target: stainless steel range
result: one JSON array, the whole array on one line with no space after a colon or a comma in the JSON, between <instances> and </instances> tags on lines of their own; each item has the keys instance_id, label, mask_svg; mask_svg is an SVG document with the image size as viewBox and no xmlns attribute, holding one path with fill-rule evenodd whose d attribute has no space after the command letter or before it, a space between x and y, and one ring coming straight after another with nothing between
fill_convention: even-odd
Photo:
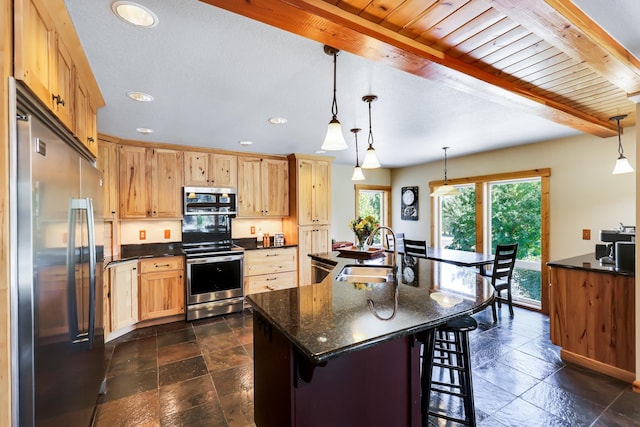
<instances>
[{"instance_id":1,"label":"stainless steel range","mask_svg":"<svg viewBox=\"0 0 640 427\"><path fill-rule=\"evenodd\" d=\"M231 237L231 219L236 215L236 190L230 188L184 187L184 217L182 225L183 248L186 258L186 270L187 284L186 288L187 320L194 320L243 310L244 302L244 294L243 290L244 252L242 248L233 245Z\"/></svg>"}]
</instances>

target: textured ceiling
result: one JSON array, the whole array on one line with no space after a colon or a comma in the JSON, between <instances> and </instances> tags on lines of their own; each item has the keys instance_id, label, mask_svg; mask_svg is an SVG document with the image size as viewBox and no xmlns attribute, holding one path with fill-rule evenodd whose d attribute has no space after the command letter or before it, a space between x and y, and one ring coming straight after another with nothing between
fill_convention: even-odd
<instances>
[{"instance_id":1,"label":"textured ceiling","mask_svg":"<svg viewBox=\"0 0 640 427\"><path fill-rule=\"evenodd\" d=\"M330 119L333 69L332 58L324 53L322 44L194 0L138 0L159 16L159 26L149 29L137 28L120 20L112 13L110 0L65 0L106 102L98 116L98 132L126 139L275 154L314 153L321 145ZM355 127L364 128L359 135L360 160L366 147L369 111L360 97L371 92L380 98L372 104L372 123L375 148L383 167L399 167L441 159L443 146L450 146L450 157L577 134L577 130L548 120L520 109L487 100L436 82L342 51L338 57L338 115L350 148L346 151L328 153L339 163L355 164L354 140L348 129ZM640 16L640 3L635 0L603 2L581 0L575 2L629 50L640 56L640 31L630 17ZM156 98L153 103L137 103L125 97L128 91L148 92ZM268 124L267 119L274 116L287 117L288 124L276 126ZM138 127L152 128L155 132L144 136L134 130ZM242 140L252 140L254 144L245 148L237 143Z\"/></svg>"}]
</instances>

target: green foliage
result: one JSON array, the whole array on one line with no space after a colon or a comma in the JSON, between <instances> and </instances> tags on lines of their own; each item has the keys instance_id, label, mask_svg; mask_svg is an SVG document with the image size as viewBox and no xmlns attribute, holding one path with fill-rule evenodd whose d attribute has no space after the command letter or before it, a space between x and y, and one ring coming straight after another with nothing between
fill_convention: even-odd
<instances>
[{"instance_id":1,"label":"green foliage","mask_svg":"<svg viewBox=\"0 0 640 427\"><path fill-rule=\"evenodd\" d=\"M541 260L541 187L539 181L528 181L493 185L491 187L491 197L492 215L491 219L492 243L493 249L498 244L505 244L515 242L519 242L518 253L518 259L525 260Z\"/></svg>"},{"instance_id":2,"label":"green foliage","mask_svg":"<svg viewBox=\"0 0 640 427\"><path fill-rule=\"evenodd\" d=\"M441 227L442 231L442 235L452 239L450 244L446 245L446 248L467 251L475 251L476 244L475 203L475 186L459 187L460 195L453 197L446 197L442 198L442 223Z\"/></svg>"},{"instance_id":3,"label":"green foliage","mask_svg":"<svg viewBox=\"0 0 640 427\"><path fill-rule=\"evenodd\" d=\"M361 217L366 217L371 216L376 224L380 224L381 220L381 215L380 215L382 203L382 193L369 191L359 191L359 199L358 203L359 209L358 215ZM380 234L377 232L372 243L376 244L380 244L381 242Z\"/></svg>"}]
</instances>

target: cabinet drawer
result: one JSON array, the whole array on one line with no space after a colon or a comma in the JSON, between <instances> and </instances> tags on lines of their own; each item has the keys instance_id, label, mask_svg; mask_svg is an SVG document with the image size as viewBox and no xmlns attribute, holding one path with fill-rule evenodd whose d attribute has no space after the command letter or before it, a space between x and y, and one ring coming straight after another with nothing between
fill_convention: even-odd
<instances>
[{"instance_id":1,"label":"cabinet drawer","mask_svg":"<svg viewBox=\"0 0 640 427\"><path fill-rule=\"evenodd\" d=\"M153 258L149 260L140 260L140 273L143 274L152 272L156 272L174 270L182 270L184 267L183 257L179 256L174 257L161 257Z\"/></svg>"},{"instance_id":2,"label":"cabinet drawer","mask_svg":"<svg viewBox=\"0 0 640 427\"><path fill-rule=\"evenodd\" d=\"M250 294L289 288L296 287L297 275L295 271L291 272L288 272L255 276L245 277L245 295Z\"/></svg>"},{"instance_id":3,"label":"cabinet drawer","mask_svg":"<svg viewBox=\"0 0 640 427\"><path fill-rule=\"evenodd\" d=\"M245 251L244 276L250 276L291 271L296 271L297 261L296 248L293 247L289 248L280 248Z\"/></svg>"}]
</instances>

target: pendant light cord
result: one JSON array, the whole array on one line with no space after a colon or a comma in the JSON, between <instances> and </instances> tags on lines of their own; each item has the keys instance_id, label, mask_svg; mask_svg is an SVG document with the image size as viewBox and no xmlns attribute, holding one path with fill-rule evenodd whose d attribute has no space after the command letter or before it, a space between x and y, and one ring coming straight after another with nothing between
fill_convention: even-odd
<instances>
[{"instance_id":1,"label":"pendant light cord","mask_svg":"<svg viewBox=\"0 0 640 427\"><path fill-rule=\"evenodd\" d=\"M358 145L357 132L354 131L355 139L356 157L356 167L360 167L359 162Z\"/></svg>"},{"instance_id":2,"label":"pendant light cord","mask_svg":"<svg viewBox=\"0 0 640 427\"><path fill-rule=\"evenodd\" d=\"M623 158L624 157L622 144L621 143L621 133L620 122L620 118L617 118L617 129L619 146L618 149L619 154L619 158Z\"/></svg>"},{"instance_id":3,"label":"pendant light cord","mask_svg":"<svg viewBox=\"0 0 640 427\"><path fill-rule=\"evenodd\" d=\"M336 97L336 87L337 71L336 73L337 65L337 51L334 51L333 55L334 59L333 64L334 62L333 77L333 95L332 110L333 120L337 120L338 111L338 107Z\"/></svg>"},{"instance_id":4,"label":"pendant light cord","mask_svg":"<svg viewBox=\"0 0 640 427\"><path fill-rule=\"evenodd\" d=\"M447 149L450 147L443 147L444 153L444 185L448 184L447 183Z\"/></svg>"},{"instance_id":5,"label":"pendant light cord","mask_svg":"<svg viewBox=\"0 0 640 427\"><path fill-rule=\"evenodd\" d=\"M373 149L373 144L374 140L372 132L371 121L371 105L372 99L367 101L369 105L369 130L368 141L370 150L372 147Z\"/></svg>"}]
</instances>

